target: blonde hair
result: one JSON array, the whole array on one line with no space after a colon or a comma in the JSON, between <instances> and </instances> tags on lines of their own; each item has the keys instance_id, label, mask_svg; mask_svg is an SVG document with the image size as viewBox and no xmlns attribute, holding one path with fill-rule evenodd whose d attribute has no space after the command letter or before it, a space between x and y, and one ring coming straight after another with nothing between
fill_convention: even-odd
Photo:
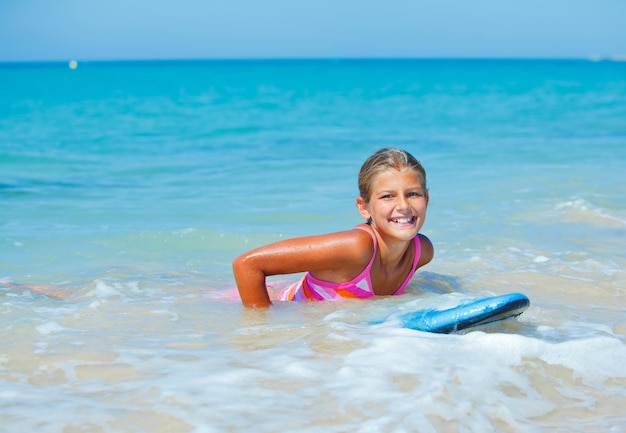
<instances>
[{"instance_id":1,"label":"blonde hair","mask_svg":"<svg viewBox=\"0 0 626 433\"><path fill-rule=\"evenodd\" d=\"M366 203L370 201L375 178L382 172L391 168L401 171L406 168L415 170L421 178L422 186L426 192L427 191L425 170L419 161L407 151L394 148L383 148L372 155L364 162L360 170L358 178L358 184L360 196Z\"/></svg>"}]
</instances>

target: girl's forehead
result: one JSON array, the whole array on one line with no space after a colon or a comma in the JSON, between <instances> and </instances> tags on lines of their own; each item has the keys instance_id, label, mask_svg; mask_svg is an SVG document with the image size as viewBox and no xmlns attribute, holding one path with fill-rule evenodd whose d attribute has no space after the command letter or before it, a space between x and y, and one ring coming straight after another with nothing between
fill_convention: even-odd
<instances>
[{"instance_id":1,"label":"girl's forehead","mask_svg":"<svg viewBox=\"0 0 626 433\"><path fill-rule=\"evenodd\" d=\"M417 184L421 187L423 184L422 174L411 168L404 168L400 170L393 168L387 168L379 173L373 180L374 187L379 187L385 184L399 183L408 184Z\"/></svg>"}]
</instances>

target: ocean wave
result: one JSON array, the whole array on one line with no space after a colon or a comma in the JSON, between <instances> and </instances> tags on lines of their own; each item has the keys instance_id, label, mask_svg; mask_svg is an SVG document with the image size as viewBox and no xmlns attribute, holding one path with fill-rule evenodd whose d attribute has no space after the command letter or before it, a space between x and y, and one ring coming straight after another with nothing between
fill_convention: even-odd
<instances>
[{"instance_id":1,"label":"ocean wave","mask_svg":"<svg viewBox=\"0 0 626 433\"><path fill-rule=\"evenodd\" d=\"M558 217L562 219L562 221L572 223L587 223L614 228L626 228L626 220L619 216L613 215L607 210L593 205L586 200L582 199L574 199L557 204L555 207Z\"/></svg>"}]
</instances>

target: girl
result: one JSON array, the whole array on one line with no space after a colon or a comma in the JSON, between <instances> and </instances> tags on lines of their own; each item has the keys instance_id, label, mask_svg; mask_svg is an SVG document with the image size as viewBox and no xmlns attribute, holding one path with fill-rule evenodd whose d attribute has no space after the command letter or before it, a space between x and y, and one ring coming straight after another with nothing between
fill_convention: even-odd
<instances>
[{"instance_id":1,"label":"girl","mask_svg":"<svg viewBox=\"0 0 626 433\"><path fill-rule=\"evenodd\" d=\"M410 153L397 149L385 148L370 156L361 167L358 183L360 195L356 201L357 210L368 221L351 230L335 233L280 241L245 253L233 260L233 270L240 296L245 307L265 307L271 304L265 281L266 276L292 273L307 272L301 281L283 290L279 296L279 300L321 300L344 298L364 298L381 295L397 295L403 292L417 269L431 261L434 253L433 245L427 237L418 233L424 223L429 199L424 168Z\"/></svg>"}]
</instances>

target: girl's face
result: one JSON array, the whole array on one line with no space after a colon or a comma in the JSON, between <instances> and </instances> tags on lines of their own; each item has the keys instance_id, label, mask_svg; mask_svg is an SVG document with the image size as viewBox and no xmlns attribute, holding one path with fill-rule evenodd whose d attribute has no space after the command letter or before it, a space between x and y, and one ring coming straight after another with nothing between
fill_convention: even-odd
<instances>
[{"instance_id":1,"label":"girl's face","mask_svg":"<svg viewBox=\"0 0 626 433\"><path fill-rule=\"evenodd\" d=\"M360 196L357 200L357 207L364 218L372 220L372 226L381 234L404 240L409 240L415 237L424 224L428 200L428 192L424 190L420 175L413 169L406 168L400 171L393 169L385 170L375 177L370 200L367 204Z\"/></svg>"}]
</instances>

